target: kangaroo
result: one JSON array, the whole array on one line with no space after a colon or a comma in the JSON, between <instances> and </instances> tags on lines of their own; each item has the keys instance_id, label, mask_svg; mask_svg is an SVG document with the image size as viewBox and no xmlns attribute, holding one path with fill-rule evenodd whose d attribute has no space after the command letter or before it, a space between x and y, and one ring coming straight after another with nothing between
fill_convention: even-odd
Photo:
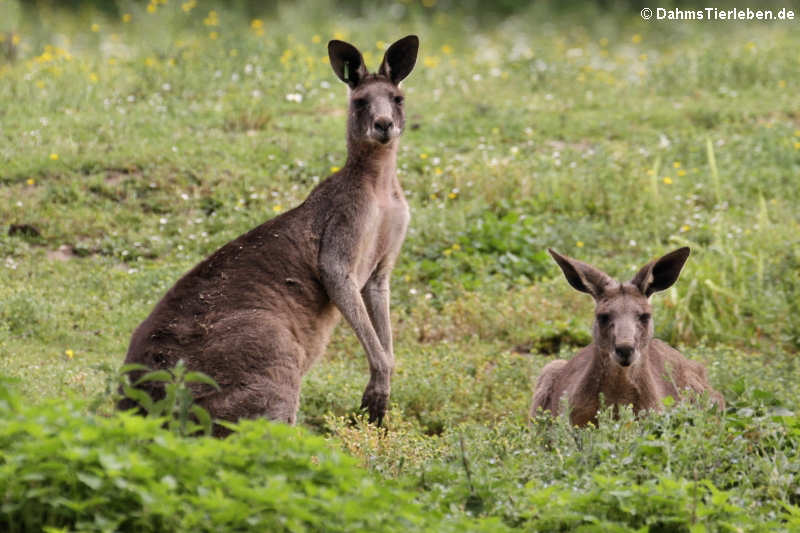
<instances>
[{"instance_id":1,"label":"kangaroo","mask_svg":"<svg viewBox=\"0 0 800 533\"><path fill-rule=\"evenodd\" d=\"M570 420L573 425L582 426L590 422L596 425L601 393L606 404L615 406L632 404L634 411L661 410L663 400L667 395L679 400L685 390L708 394L720 409L724 409L724 398L707 383L706 369L699 363L689 360L666 343L654 338L650 299L653 293L667 289L675 283L690 253L689 247L682 247L644 266L629 282L620 283L593 266L548 250L573 288L591 295L596 303L592 343L570 360L555 360L545 366L536 384L530 415L534 417L539 409L548 410L554 417L559 414L561 398L566 395L570 409Z\"/></svg>"},{"instance_id":2,"label":"kangaroo","mask_svg":"<svg viewBox=\"0 0 800 533\"><path fill-rule=\"evenodd\" d=\"M390 393L390 380L395 365L389 311L390 275L403 242L411 215L396 173L398 140L405 126L404 97L398 84L411 73L416 61L420 40L412 34L390 45L376 74L370 74L357 47L336 39L328 43L329 60L336 75L349 86L349 108L347 124L347 159L343 167L316 186L302 204L270 220L221 247L178 280L134 332L124 363L140 363L152 369L168 369L182 359L188 368L208 374L221 386L219 391L199 385L192 391L196 402L217 419L228 421L260 417L295 424L302 376L323 353L341 314L350 324L366 352L371 376L360 403L372 422L382 423ZM165 395L161 384L143 383L138 386L156 399ZM134 401L124 398L117 406L122 410L137 407ZM216 424L214 434L223 437L229 430ZM131 372L132 381L143 372Z\"/></svg>"}]
</instances>

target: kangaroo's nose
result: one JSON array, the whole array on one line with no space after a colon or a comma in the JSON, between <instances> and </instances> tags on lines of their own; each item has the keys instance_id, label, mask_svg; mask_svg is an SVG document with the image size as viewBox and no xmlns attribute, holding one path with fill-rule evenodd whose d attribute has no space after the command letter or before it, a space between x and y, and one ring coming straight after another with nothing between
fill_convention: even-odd
<instances>
[{"instance_id":1,"label":"kangaroo's nose","mask_svg":"<svg viewBox=\"0 0 800 533\"><path fill-rule=\"evenodd\" d=\"M629 345L620 345L615 347L615 351L619 361L622 366L630 366L631 362L634 351L634 347Z\"/></svg>"},{"instance_id":2,"label":"kangaroo's nose","mask_svg":"<svg viewBox=\"0 0 800 533\"><path fill-rule=\"evenodd\" d=\"M376 119L374 123L374 128L385 133L389 131L393 127L393 122L390 118L386 117L381 117Z\"/></svg>"}]
</instances>

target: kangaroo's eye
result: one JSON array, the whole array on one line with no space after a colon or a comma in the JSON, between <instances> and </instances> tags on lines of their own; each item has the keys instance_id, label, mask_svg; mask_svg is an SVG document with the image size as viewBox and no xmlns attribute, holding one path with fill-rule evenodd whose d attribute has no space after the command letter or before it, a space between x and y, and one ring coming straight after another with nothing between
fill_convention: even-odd
<instances>
[{"instance_id":1,"label":"kangaroo's eye","mask_svg":"<svg viewBox=\"0 0 800 533\"><path fill-rule=\"evenodd\" d=\"M639 315L639 320L644 324L648 323L650 321L651 315L648 313L644 313Z\"/></svg>"},{"instance_id":2,"label":"kangaroo's eye","mask_svg":"<svg viewBox=\"0 0 800 533\"><path fill-rule=\"evenodd\" d=\"M353 101L355 107L361 109L359 108L364 108L367 104L367 100L364 98L358 98Z\"/></svg>"},{"instance_id":3,"label":"kangaroo's eye","mask_svg":"<svg viewBox=\"0 0 800 533\"><path fill-rule=\"evenodd\" d=\"M609 323L610 319L610 315L606 313L601 313L596 316L597 320L600 325L605 325Z\"/></svg>"},{"instance_id":4,"label":"kangaroo's eye","mask_svg":"<svg viewBox=\"0 0 800 533\"><path fill-rule=\"evenodd\" d=\"M404 101L404 97L402 96L395 96L394 98L394 102L398 105L402 105Z\"/></svg>"}]
</instances>

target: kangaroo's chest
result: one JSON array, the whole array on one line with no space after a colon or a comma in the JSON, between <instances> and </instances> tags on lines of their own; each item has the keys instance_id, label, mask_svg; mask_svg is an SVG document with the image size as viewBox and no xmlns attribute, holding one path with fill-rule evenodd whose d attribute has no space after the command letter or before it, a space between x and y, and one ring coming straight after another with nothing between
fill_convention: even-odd
<instances>
[{"instance_id":1,"label":"kangaroo's chest","mask_svg":"<svg viewBox=\"0 0 800 533\"><path fill-rule=\"evenodd\" d=\"M635 412L645 409L653 409L660 410L662 398L669 393L664 390L660 381L656 379L651 371L641 371L636 374L627 377L617 376L606 381L600 389L607 405L632 405Z\"/></svg>"},{"instance_id":2,"label":"kangaroo's chest","mask_svg":"<svg viewBox=\"0 0 800 533\"><path fill-rule=\"evenodd\" d=\"M383 268L391 268L400 250L406 234L410 218L409 207L401 191L396 193L385 195L376 199L370 207L361 239L361 247L360 260L357 266L357 274L358 280L362 286L376 270Z\"/></svg>"}]
</instances>

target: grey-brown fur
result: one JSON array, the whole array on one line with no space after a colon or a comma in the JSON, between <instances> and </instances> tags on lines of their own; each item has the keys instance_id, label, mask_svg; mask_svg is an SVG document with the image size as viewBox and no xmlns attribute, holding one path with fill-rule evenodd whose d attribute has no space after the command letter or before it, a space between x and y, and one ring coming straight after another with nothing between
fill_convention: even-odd
<instances>
[{"instance_id":1,"label":"grey-brown fur","mask_svg":"<svg viewBox=\"0 0 800 533\"><path fill-rule=\"evenodd\" d=\"M670 287L677 279L690 251L685 247L672 252L642 268L630 282L619 283L595 267L549 250L573 287L594 297L596 304L592 343L570 360L555 360L544 367L536 385L530 413L533 418L540 408L557 417L564 397L568 403L571 423L580 426L591 422L596 424L602 396L605 405L632 405L635 412L646 410L661 410L663 400L667 395L679 400L689 391L708 394L720 408L724 410L724 398L708 384L705 367L687 358L667 344L653 337L653 324L649 299L653 293Z\"/></svg>"},{"instance_id":2,"label":"grey-brown fur","mask_svg":"<svg viewBox=\"0 0 800 533\"><path fill-rule=\"evenodd\" d=\"M352 327L367 353L371 377L362 398L362 407L367 409L371 420L380 422L387 407L394 361L389 313L389 277L404 239L409 219L408 207L396 175L397 142L404 125L403 95L397 84L413 70L418 50L418 37L409 35L390 46L377 73L368 74L359 50L342 41L329 42L329 55L334 72L351 87L347 131L348 158L342 169L320 183L300 206L272 219L220 248L182 277L167 293L133 334L125 363L139 363L153 369L171 368L182 358L189 369L205 372L219 383L221 392L205 386L194 389L195 398L213 417L227 421L259 417L295 423L301 378L324 351L341 313ZM165 393L157 384L147 383L140 385L157 399ZM136 407L131 400L122 400L120 409ZM225 434L224 428L216 426L215 434Z\"/></svg>"}]
</instances>

